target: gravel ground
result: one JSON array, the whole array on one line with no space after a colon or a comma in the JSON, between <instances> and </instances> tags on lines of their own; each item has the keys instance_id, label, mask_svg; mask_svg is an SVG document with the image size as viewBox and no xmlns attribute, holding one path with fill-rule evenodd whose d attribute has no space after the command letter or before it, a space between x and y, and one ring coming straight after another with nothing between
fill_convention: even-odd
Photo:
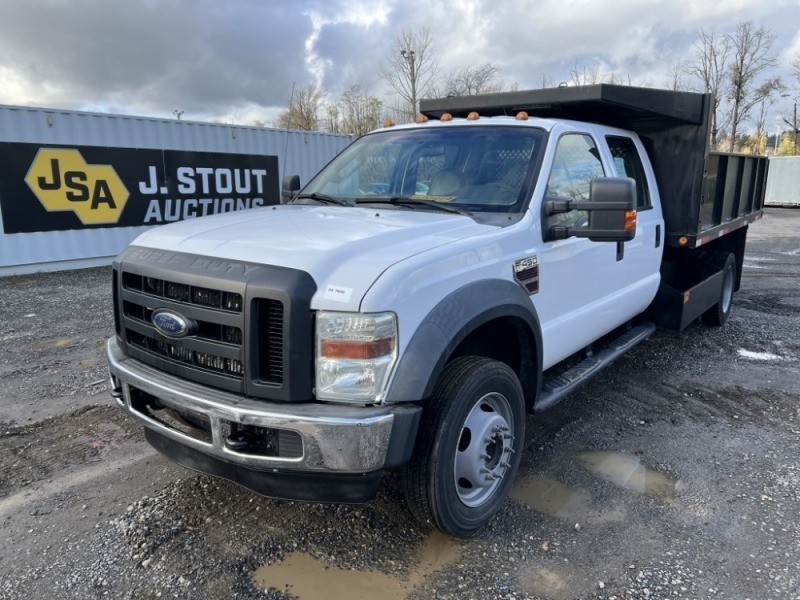
<instances>
[{"instance_id":1,"label":"gravel ground","mask_svg":"<svg viewBox=\"0 0 800 600\"><path fill-rule=\"evenodd\" d=\"M0 590L0 598L249 598L516 599L800 599L800 376L800 210L768 209L765 218L751 227L743 283L725 329L692 326L682 334L660 332L550 412L529 419L523 462L511 499L499 516L473 540L455 542L413 522L404 507L396 474L388 474L375 502L359 506L304 504L265 499L230 483L191 473L158 456L144 441L139 426L123 415L108 398L101 345L112 330L109 268L0 279Z\"/></svg>"}]
</instances>

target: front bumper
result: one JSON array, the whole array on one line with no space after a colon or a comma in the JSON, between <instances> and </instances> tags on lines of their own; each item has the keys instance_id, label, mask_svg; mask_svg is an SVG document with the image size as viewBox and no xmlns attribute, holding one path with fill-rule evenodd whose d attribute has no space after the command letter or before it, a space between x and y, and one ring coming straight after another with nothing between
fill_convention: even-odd
<instances>
[{"instance_id":1,"label":"front bumper","mask_svg":"<svg viewBox=\"0 0 800 600\"><path fill-rule=\"evenodd\" d=\"M421 408L415 405L400 405L369 407L308 403L269 402L251 399L184 380L162 372L124 354L114 337L107 342L106 353L112 378L113 394L124 409L145 423L150 443L169 457L186 466L230 479L266 495L295 499L342 501L358 501L351 498L339 500L340 494L328 494L322 489L331 476L342 476L342 481L361 478L407 461L413 449ZM302 441L302 449L291 456L268 456L233 450L225 441L232 425L290 432ZM201 418L209 430L204 437L191 435L156 418L140 407L138 399L142 396L156 400L159 406ZM268 478L290 483L293 475L304 482L301 488L310 492L276 493L288 486L269 484ZM314 486L315 476L321 486Z\"/></svg>"}]
</instances>

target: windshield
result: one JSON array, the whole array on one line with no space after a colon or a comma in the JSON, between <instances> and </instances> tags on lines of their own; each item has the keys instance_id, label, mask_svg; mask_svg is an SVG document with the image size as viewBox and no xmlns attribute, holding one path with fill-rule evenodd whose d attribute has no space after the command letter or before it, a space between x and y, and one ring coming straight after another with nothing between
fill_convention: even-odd
<instances>
[{"instance_id":1,"label":"windshield","mask_svg":"<svg viewBox=\"0 0 800 600\"><path fill-rule=\"evenodd\" d=\"M401 199L411 200L404 203L393 202L395 207L441 203L468 212L514 212L522 209L530 192L533 171L545 139L544 131L530 127L486 126L464 127L453 126L385 131L367 135L355 141L318 174L303 190L302 196L317 194L337 198L346 198L360 204Z\"/></svg>"}]
</instances>

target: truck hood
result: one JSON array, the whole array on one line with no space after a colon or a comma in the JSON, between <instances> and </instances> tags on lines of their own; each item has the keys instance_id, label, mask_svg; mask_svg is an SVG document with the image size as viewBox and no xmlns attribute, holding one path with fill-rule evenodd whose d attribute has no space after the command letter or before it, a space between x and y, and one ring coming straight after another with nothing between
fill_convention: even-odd
<instances>
[{"instance_id":1,"label":"truck hood","mask_svg":"<svg viewBox=\"0 0 800 600\"><path fill-rule=\"evenodd\" d=\"M467 216L421 210L335 207L331 206L281 205L188 220L152 229L137 238L133 245L253 263L275 265L306 271L317 282L317 291L311 308L357 310L366 291L387 268L409 257L454 241L496 230L495 226L479 224Z\"/></svg>"}]
</instances>

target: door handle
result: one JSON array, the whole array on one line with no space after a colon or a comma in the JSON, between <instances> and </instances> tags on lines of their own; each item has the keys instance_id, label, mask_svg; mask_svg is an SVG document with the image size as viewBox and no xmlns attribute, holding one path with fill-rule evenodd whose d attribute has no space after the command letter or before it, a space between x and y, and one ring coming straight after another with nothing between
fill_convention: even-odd
<instances>
[{"instance_id":1,"label":"door handle","mask_svg":"<svg viewBox=\"0 0 800 600\"><path fill-rule=\"evenodd\" d=\"M655 248L659 248L661 244L661 225L657 223L655 233Z\"/></svg>"}]
</instances>

